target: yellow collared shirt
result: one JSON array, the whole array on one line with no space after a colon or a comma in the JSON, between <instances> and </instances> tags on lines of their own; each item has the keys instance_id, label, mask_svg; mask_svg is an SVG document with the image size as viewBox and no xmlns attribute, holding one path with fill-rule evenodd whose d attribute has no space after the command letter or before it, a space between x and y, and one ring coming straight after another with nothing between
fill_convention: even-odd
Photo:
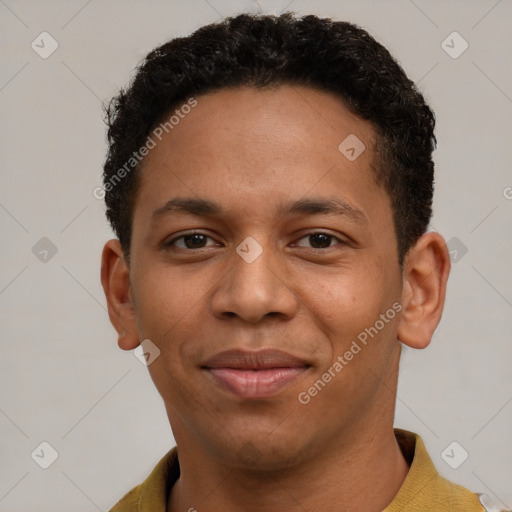
<instances>
[{"instance_id":1,"label":"yellow collared shirt","mask_svg":"<svg viewBox=\"0 0 512 512\"><path fill-rule=\"evenodd\" d=\"M390 504L382 512L482 512L500 510L495 508L487 508L482 504L486 502L477 494L471 492L462 486L452 483L440 476L427 452L421 437L414 433L399 429L395 429L395 435L406 459L412 461L407 476L398 493ZM146 480L140 485L134 488L113 507L109 512L166 512L167 500L170 490L179 477L180 471L176 446L166 454L160 461Z\"/></svg>"}]
</instances>

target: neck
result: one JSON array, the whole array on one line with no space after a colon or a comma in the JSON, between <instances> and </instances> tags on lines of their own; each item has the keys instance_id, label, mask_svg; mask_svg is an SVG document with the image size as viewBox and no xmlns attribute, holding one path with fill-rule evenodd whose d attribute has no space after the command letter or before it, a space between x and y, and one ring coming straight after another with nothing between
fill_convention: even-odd
<instances>
[{"instance_id":1,"label":"neck","mask_svg":"<svg viewBox=\"0 0 512 512\"><path fill-rule=\"evenodd\" d=\"M180 459L181 476L174 486L169 498L168 512L179 512L223 510L243 510L247 512L259 512L282 509L292 512L308 510L321 510L325 512L337 512L343 510L371 512L384 510L398 492L408 472L408 466L401 452L391 427L385 431L381 429L377 435L361 436L361 431L354 436L344 437L343 445L334 449L331 445L328 450L310 459L308 463L279 474L264 475L223 466L206 457L204 453L190 453L187 449L187 456Z\"/></svg>"}]
</instances>

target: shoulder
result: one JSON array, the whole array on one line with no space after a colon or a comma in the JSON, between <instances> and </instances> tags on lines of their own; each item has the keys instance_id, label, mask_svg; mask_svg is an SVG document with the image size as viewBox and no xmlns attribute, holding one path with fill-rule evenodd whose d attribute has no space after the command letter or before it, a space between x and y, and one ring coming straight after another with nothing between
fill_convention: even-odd
<instances>
[{"instance_id":1,"label":"shoulder","mask_svg":"<svg viewBox=\"0 0 512 512\"><path fill-rule=\"evenodd\" d=\"M420 436L412 432L400 429L395 429L395 436L404 456L410 465L409 472L401 488L392 503L386 508L384 512L399 512L415 510L431 511L470 512L484 512L485 510L477 494L460 485L454 483L441 476L436 469L430 457Z\"/></svg>"},{"instance_id":2,"label":"shoulder","mask_svg":"<svg viewBox=\"0 0 512 512\"><path fill-rule=\"evenodd\" d=\"M165 512L166 508L167 500L170 490L180 476L180 472L178 456L176 446L161 459L151 473L143 483L134 488L123 497L109 512Z\"/></svg>"},{"instance_id":3,"label":"shoulder","mask_svg":"<svg viewBox=\"0 0 512 512\"><path fill-rule=\"evenodd\" d=\"M134 488L130 491L120 500L111 508L109 512L137 512L141 492L142 484Z\"/></svg>"}]
</instances>

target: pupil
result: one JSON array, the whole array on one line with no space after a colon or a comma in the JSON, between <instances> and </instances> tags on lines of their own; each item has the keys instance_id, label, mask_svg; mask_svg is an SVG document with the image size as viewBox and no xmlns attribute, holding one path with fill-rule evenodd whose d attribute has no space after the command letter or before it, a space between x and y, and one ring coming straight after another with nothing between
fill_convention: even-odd
<instances>
[{"instance_id":1,"label":"pupil","mask_svg":"<svg viewBox=\"0 0 512 512\"><path fill-rule=\"evenodd\" d=\"M186 239L186 244L188 248L192 248L200 246L203 241L204 243L204 235L198 234L191 234L193 235L188 235Z\"/></svg>"},{"instance_id":2,"label":"pupil","mask_svg":"<svg viewBox=\"0 0 512 512\"><path fill-rule=\"evenodd\" d=\"M315 247L319 246L324 247L329 247L330 243L330 235L322 234L315 234L310 236L310 242L311 240L313 246Z\"/></svg>"}]
</instances>

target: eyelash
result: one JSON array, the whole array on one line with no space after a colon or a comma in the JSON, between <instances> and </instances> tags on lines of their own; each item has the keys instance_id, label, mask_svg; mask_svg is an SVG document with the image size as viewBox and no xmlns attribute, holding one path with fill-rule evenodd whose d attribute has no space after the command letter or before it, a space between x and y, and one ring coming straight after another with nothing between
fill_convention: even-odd
<instances>
[{"instance_id":1,"label":"eyelash","mask_svg":"<svg viewBox=\"0 0 512 512\"><path fill-rule=\"evenodd\" d=\"M204 236L208 239L214 240L213 238L206 234L201 232L189 232L181 235L169 241L164 244L165 248L172 247L176 247L175 244L177 241L185 238L189 236L198 235ZM342 244L340 245L346 245L346 242L338 237L327 232L321 231L316 231L305 234L297 240L301 240L315 235L324 235L328 237L332 240L335 240L339 243L334 245ZM202 249L206 249L206 247L193 248L181 247L177 247L178 249L186 251L198 251ZM324 251L333 247L333 245L329 245L329 246L325 248L320 248L309 247L307 248L316 251Z\"/></svg>"}]
</instances>

